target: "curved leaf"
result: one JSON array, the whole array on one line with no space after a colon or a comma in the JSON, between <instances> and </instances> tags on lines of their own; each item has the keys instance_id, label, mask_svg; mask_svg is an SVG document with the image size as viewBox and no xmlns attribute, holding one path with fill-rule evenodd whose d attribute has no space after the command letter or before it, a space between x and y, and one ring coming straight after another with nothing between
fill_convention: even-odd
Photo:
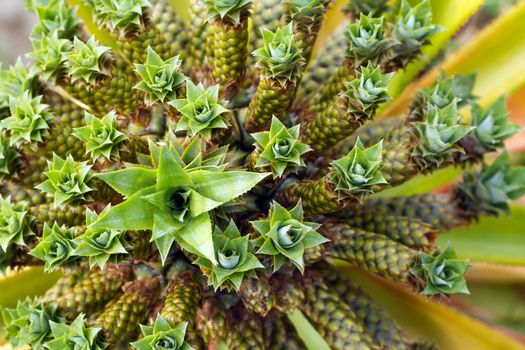
<instances>
[{"instance_id":1,"label":"curved leaf","mask_svg":"<svg viewBox=\"0 0 525 350\"><path fill-rule=\"evenodd\" d=\"M111 36L108 32L102 29L94 22L93 17L93 10L88 6L87 6L83 0L66 0L70 6L77 6L78 10L77 15L81 18L89 33L93 34L100 43L104 45L110 46L114 49L116 46L116 42L115 38Z\"/></svg>"},{"instance_id":2,"label":"curved leaf","mask_svg":"<svg viewBox=\"0 0 525 350\"><path fill-rule=\"evenodd\" d=\"M319 334L302 313L298 309L289 314L288 313L288 317L290 321L294 326L300 338L302 339L308 350L327 350L331 349Z\"/></svg>"},{"instance_id":3,"label":"curved leaf","mask_svg":"<svg viewBox=\"0 0 525 350\"><path fill-rule=\"evenodd\" d=\"M402 286L379 278L356 268L347 266L341 266L341 271L349 276L354 282L368 293L393 317L406 329L419 336L429 340L437 342L440 349L465 349L488 350L498 349L517 350L525 349L523 345L499 331L482 322L471 318L447 306L414 294Z\"/></svg>"},{"instance_id":4,"label":"curved leaf","mask_svg":"<svg viewBox=\"0 0 525 350\"><path fill-rule=\"evenodd\" d=\"M57 281L60 276L60 272L44 273L44 269L43 265L38 267L31 267L15 272L8 273L6 276L0 276L0 290L2 291L0 294L0 305L7 307L14 307L19 299L20 301L27 296L35 296L43 294L48 289Z\"/></svg>"}]
</instances>

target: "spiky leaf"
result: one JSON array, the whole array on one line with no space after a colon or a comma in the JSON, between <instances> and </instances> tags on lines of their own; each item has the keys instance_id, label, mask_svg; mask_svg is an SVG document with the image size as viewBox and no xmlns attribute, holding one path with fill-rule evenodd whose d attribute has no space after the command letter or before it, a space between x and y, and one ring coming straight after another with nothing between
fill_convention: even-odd
<instances>
[{"instance_id":1,"label":"spiky leaf","mask_svg":"<svg viewBox=\"0 0 525 350\"><path fill-rule=\"evenodd\" d=\"M91 36L86 43L85 43L77 37L74 38L73 47L67 56L70 67L69 74L74 82L75 81L80 79L89 84L94 84L102 77L108 75L105 65L105 61L110 48L99 44L96 40L94 36Z\"/></svg>"},{"instance_id":2,"label":"spiky leaf","mask_svg":"<svg viewBox=\"0 0 525 350\"><path fill-rule=\"evenodd\" d=\"M76 244L73 240L76 234L74 229L68 229L60 226L55 222L52 227L48 226L45 222L43 230L42 237L36 247L31 250L30 254L45 262L45 267L47 271L52 271L58 268L62 265L75 259L73 253L76 247Z\"/></svg>"},{"instance_id":3,"label":"spiky leaf","mask_svg":"<svg viewBox=\"0 0 525 350\"><path fill-rule=\"evenodd\" d=\"M206 21L210 21L211 19L218 18L221 20L228 20L236 24L240 23L241 13L248 10L253 0L203 0L207 7Z\"/></svg>"},{"instance_id":4,"label":"spiky leaf","mask_svg":"<svg viewBox=\"0 0 525 350\"><path fill-rule=\"evenodd\" d=\"M8 247L12 244L15 244L21 246L25 246L25 238L34 234L31 227L32 219L27 212L27 203L23 202L13 203L10 197L5 198L0 195L0 247L3 252L7 252Z\"/></svg>"},{"instance_id":5,"label":"spiky leaf","mask_svg":"<svg viewBox=\"0 0 525 350\"><path fill-rule=\"evenodd\" d=\"M159 314L156 319L153 326L147 326L141 325L143 336L141 339L135 342L131 343L131 346L139 350L156 350L160 349L171 350L193 350L193 348L185 341L186 335L187 322L174 326L173 326L164 318Z\"/></svg>"}]
</instances>

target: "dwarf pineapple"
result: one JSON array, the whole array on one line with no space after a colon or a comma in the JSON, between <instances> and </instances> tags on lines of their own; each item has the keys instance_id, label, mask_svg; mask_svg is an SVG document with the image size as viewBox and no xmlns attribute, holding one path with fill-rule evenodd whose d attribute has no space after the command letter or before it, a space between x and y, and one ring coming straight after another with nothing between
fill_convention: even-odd
<instances>
[{"instance_id":1,"label":"dwarf pineapple","mask_svg":"<svg viewBox=\"0 0 525 350\"><path fill-rule=\"evenodd\" d=\"M0 74L0 270L40 264L48 271L59 270L65 274L43 298L28 299L2 311L7 340L15 346L27 344L37 349L97 349L127 347L142 349L206 349L223 343L231 349L302 349L306 346L286 316L293 311L302 312L333 349L417 349L424 345L409 336L367 295L330 266L341 260L430 297L469 292L464 277L469 262L457 258L451 246L438 248L434 240L441 231L473 222L483 215L506 214L510 202L525 193L525 169L509 165L506 152L490 165L484 161L484 154L503 148L503 142L519 130L508 119L503 98L486 108L477 105L473 96L474 76L442 78L419 92L405 113L389 120L375 120L380 108L391 99L387 86L392 75L417 59L439 28L433 24L428 0L414 4L403 1L394 9L384 0L353 0L344 8L348 16L324 51L312 59L315 40L332 2L327 0L192 0L187 22L164 0L85 0L97 25L111 35L114 47L104 46L90 33L66 0L27 0L27 7L40 18L31 36L33 67L27 67L20 61ZM379 199L372 194L449 165L471 167L450 193ZM470 122L463 122L461 107L473 105Z\"/></svg>"}]
</instances>

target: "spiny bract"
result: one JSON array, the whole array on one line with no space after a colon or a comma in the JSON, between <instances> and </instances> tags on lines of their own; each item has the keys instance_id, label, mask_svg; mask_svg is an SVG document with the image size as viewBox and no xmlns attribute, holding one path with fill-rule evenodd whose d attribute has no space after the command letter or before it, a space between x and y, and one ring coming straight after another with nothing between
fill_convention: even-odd
<instances>
[{"instance_id":1,"label":"spiny bract","mask_svg":"<svg viewBox=\"0 0 525 350\"><path fill-rule=\"evenodd\" d=\"M424 346L407 334L361 290L331 268L336 258L429 296L468 292L464 274L470 263L457 258L451 246L440 252L434 243L438 231L471 223L481 215L506 214L510 201L525 193L525 169L511 166L505 153L491 164L484 164L483 154L498 150L519 129L508 121L503 98L485 110L473 101L473 76L441 77L433 87L421 90L405 114L391 121L373 122L379 108L390 100L387 85L391 76L416 59L440 28L433 24L428 0L413 6L404 0L396 11L383 0L353 0L346 9L349 18L320 55L311 59L313 46L331 0L193 0L188 22L178 17L166 0L86 0L97 24L117 38L116 48L103 47L86 29L66 0L27 0L28 8L37 13L39 21L32 35L31 69L19 63L0 72L0 270L40 264L47 270L62 270L65 274L43 298L28 299L2 311L6 337L15 346L27 344L36 349L94 349L130 347L138 349L206 349L221 340L231 349L305 349L303 342L284 315L299 308L333 349L416 349ZM403 198L377 199L370 195L449 165L474 165L450 194L426 194ZM463 124L459 107L472 105L472 122Z\"/></svg>"}]
</instances>

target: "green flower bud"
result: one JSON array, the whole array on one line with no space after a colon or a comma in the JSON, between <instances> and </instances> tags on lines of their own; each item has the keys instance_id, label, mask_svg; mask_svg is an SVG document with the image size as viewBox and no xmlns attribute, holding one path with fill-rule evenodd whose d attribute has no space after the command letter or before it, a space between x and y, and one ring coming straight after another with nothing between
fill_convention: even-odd
<instances>
[{"instance_id":1,"label":"green flower bud","mask_svg":"<svg viewBox=\"0 0 525 350\"><path fill-rule=\"evenodd\" d=\"M194 350L189 344L185 342L187 322L178 325L174 327L165 319L159 314L157 317L153 326L145 326L141 325L143 336L141 339L135 342L131 343L131 346L139 350Z\"/></svg>"},{"instance_id":2,"label":"green flower bud","mask_svg":"<svg viewBox=\"0 0 525 350\"><path fill-rule=\"evenodd\" d=\"M143 80L137 84L135 88L145 92L147 96L147 100L151 104L157 101L163 103L168 99L176 97L176 89L187 79L180 71L181 61L178 56L173 57L165 61L148 45L147 54L147 59L145 64L135 64L135 70Z\"/></svg>"},{"instance_id":3,"label":"green flower bud","mask_svg":"<svg viewBox=\"0 0 525 350\"><path fill-rule=\"evenodd\" d=\"M62 228L55 222L51 228L45 222L42 237L37 246L30 251L30 254L45 262L45 268L49 271L55 270L64 264L70 262L73 258L73 253L76 247L76 243L72 240L75 238L75 230L71 229Z\"/></svg>"},{"instance_id":4,"label":"green flower bud","mask_svg":"<svg viewBox=\"0 0 525 350\"><path fill-rule=\"evenodd\" d=\"M107 27L112 31L118 31L121 33L132 31L142 25L144 12L151 6L150 2L147 0L85 0L94 10L94 15L97 22Z\"/></svg>"},{"instance_id":5,"label":"green flower bud","mask_svg":"<svg viewBox=\"0 0 525 350\"><path fill-rule=\"evenodd\" d=\"M382 74L379 68L374 67L370 62L367 67L361 67L361 69L357 74L357 78L345 85L346 90L343 95L349 112L355 114L363 115L367 118L372 118L375 114L378 107L382 104L390 100L390 97L387 90L387 86L392 74Z\"/></svg>"},{"instance_id":6,"label":"green flower bud","mask_svg":"<svg viewBox=\"0 0 525 350\"><path fill-rule=\"evenodd\" d=\"M75 128L73 135L86 143L86 153L90 154L91 158L95 161L102 157L108 160L118 158L119 154L119 149L121 145L127 138L122 132L118 131L117 126L116 113L113 111L107 114L101 119L96 118L95 116L85 111L85 116L86 126Z\"/></svg>"},{"instance_id":7,"label":"green flower bud","mask_svg":"<svg viewBox=\"0 0 525 350\"><path fill-rule=\"evenodd\" d=\"M30 345L32 349L44 350L44 341L50 334L50 321L55 318L56 304L45 304L37 298L31 300L28 298L23 301L18 301L16 308L0 308L6 333L5 337L11 344L15 348L24 345Z\"/></svg>"},{"instance_id":8,"label":"green flower bud","mask_svg":"<svg viewBox=\"0 0 525 350\"><path fill-rule=\"evenodd\" d=\"M294 82L301 77L301 68L306 64L300 50L295 41L295 36L293 30L293 24L289 23L287 26L277 29L275 33L265 29L261 29L263 40L263 47L258 49L253 52L253 56L258 57L257 67L261 69L265 75L277 80L280 84L284 86L290 81Z\"/></svg>"},{"instance_id":9,"label":"green flower bud","mask_svg":"<svg viewBox=\"0 0 525 350\"><path fill-rule=\"evenodd\" d=\"M86 209L86 225L88 228L86 232L75 239L75 243L77 246L73 253L74 256L88 257L90 268L96 265L103 269L110 258L114 258L121 254L128 254L123 244L123 231L115 230L107 230L90 227L90 225L96 221L98 217L97 214L89 209ZM109 211L111 205L108 205L99 215L103 215Z\"/></svg>"},{"instance_id":10,"label":"green flower bud","mask_svg":"<svg viewBox=\"0 0 525 350\"><path fill-rule=\"evenodd\" d=\"M34 234L31 228L32 218L27 213L27 203L23 202L16 203L12 203L10 197L5 198L0 195L0 251L6 252L10 245L14 244L21 246L25 246L25 238Z\"/></svg>"},{"instance_id":11,"label":"green flower bud","mask_svg":"<svg viewBox=\"0 0 525 350\"><path fill-rule=\"evenodd\" d=\"M311 149L308 146L298 141L300 125L295 126L291 128L286 128L279 119L273 116L270 131L251 134L256 142L256 146L259 151L259 157L256 163L255 167L265 167L269 166L272 170L274 177L281 177L286 170L304 166L304 162L300 157Z\"/></svg>"},{"instance_id":12,"label":"green flower bud","mask_svg":"<svg viewBox=\"0 0 525 350\"><path fill-rule=\"evenodd\" d=\"M226 102L219 100L219 84L206 89L202 84L196 85L189 80L186 85L186 98L173 100L168 103L183 115L177 124L176 131L190 130L192 136L199 134L209 141L211 137L212 130L219 128L227 128L228 126L222 117L225 113L229 113L229 109L225 108Z\"/></svg>"},{"instance_id":13,"label":"green flower bud","mask_svg":"<svg viewBox=\"0 0 525 350\"><path fill-rule=\"evenodd\" d=\"M241 13L247 12L251 5L252 0L204 0L204 2L207 7L207 11L205 21L207 22L218 17L221 21L226 19L237 25L240 21Z\"/></svg>"},{"instance_id":14,"label":"green flower bud","mask_svg":"<svg viewBox=\"0 0 525 350\"><path fill-rule=\"evenodd\" d=\"M421 253L415 266L411 271L419 280L423 294L428 295L447 295L457 293L469 294L464 275L469 266L468 261L457 259L455 253L449 244L443 252L436 252L433 256L426 253Z\"/></svg>"},{"instance_id":15,"label":"green flower bud","mask_svg":"<svg viewBox=\"0 0 525 350\"><path fill-rule=\"evenodd\" d=\"M476 171L466 172L464 175L463 183L458 186L457 190L459 194L466 198L470 204L475 207L477 212L489 215L508 214L510 202L521 197L525 192L525 167L520 166L510 167L508 156L506 152L501 155L490 165L483 164L481 171Z\"/></svg>"},{"instance_id":16,"label":"green flower bud","mask_svg":"<svg viewBox=\"0 0 525 350\"><path fill-rule=\"evenodd\" d=\"M305 249L311 248L322 244L329 241L324 237L315 231L319 228L319 224L308 222L303 222L303 211L301 203L299 203L289 211L274 201L271 206L267 220L252 221L251 223L255 230L261 235L257 242L260 247L256 254L269 255L273 257L274 272L280 269L287 259L291 261L303 274L304 270L304 253Z\"/></svg>"},{"instance_id":17,"label":"green flower bud","mask_svg":"<svg viewBox=\"0 0 525 350\"><path fill-rule=\"evenodd\" d=\"M67 0L50 0L41 2L35 1L33 3L32 10L37 14L38 21L31 34L32 38L36 39L48 36L49 37L53 32L57 32L60 39L72 39L79 31L79 26L81 22L76 13L76 8L70 8L67 4Z\"/></svg>"},{"instance_id":18,"label":"green flower bud","mask_svg":"<svg viewBox=\"0 0 525 350\"><path fill-rule=\"evenodd\" d=\"M390 40L384 38L384 17L374 18L361 14L359 22L353 23L349 25L345 33L345 37L348 43L348 47L345 54L348 59L351 59L356 67L367 61L376 64L380 61L387 49L392 45Z\"/></svg>"},{"instance_id":19,"label":"green flower bud","mask_svg":"<svg viewBox=\"0 0 525 350\"><path fill-rule=\"evenodd\" d=\"M23 95L18 98L11 97L9 103L10 117L0 121L0 128L8 131L10 136L10 145L14 145L19 146L20 144L27 143L31 144L35 143L42 142L44 137L49 135L48 129L52 118L51 114L47 111L48 106L41 103L42 96L33 98L27 90Z\"/></svg>"},{"instance_id":20,"label":"green flower bud","mask_svg":"<svg viewBox=\"0 0 525 350\"><path fill-rule=\"evenodd\" d=\"M243 280L247 277L255 277L255 269L264 267L258 260L253 253L254 245L250 240L248 235L242 236L232 219L225 231L216 230L218 231L212 235L215 251L216 251L218 264L214 265L210 260L203 258L198 259L195 263L205 268L205 271L210 271L209 278L209 283L213 285L214 289L223 288L239 290Z\"/></svg>"},{"instance_id":21,"label":"green flower bud","mask_svg":"<svg viewBox=\"0 0 525 350\"><path fill-rule=\"evenodd\" d=\"M331 163L334 168L334 172L331 179L332 182L337 185L336 189L343 196L348 192L355 196L361 196L367 193L371 193L373 186L387 183L380 170L382 159L382 148L383 142L381 141L372 147L366 148L358 137L354 146L347 156L341 158Z\"/></svg>"},{"instance_id":22,"label":"green flower bud","mask_svg":"<svg viewBox=\"0 0 525 350\"><path fill-rule=\"evenodd\" d=\"M49 179L35 187L43 192L49 193L53 197L55 206L67 203L77 204L85 199L85 195L92 190L87 184L92 177L91 168L86 162L76 162L70 154L65 160L54 154L52 162L48 161L48 171L43 174Z\"/></svg>"},{"instance_id":23,"label":"green flower bud","mask_svg":"<svg viewBox=\"0 0 525 350\"><path fill-rule=\"evenodd\" d=\"M108 75L104 65L108 53L110 49L109 47L99 45L94 36L93 36L85 43L77 37L74 37L73 48L67 56L70 67L69 73L73 81L81 79L88 84L94 84L101 78Z\"/></svg>"},{"instance_id":24,"label":"green flower bud","mask_svg":"<svg viewBox=\"0 0 525 350\"><path fill-rule=\"evenodd\" d=\"M67 71L67 54L72 46L70 41L66 39L60 39L58 35L58 31L54 31L50 36L43 36L37 39L32 40L34 51L28 54L28 57L34 61L34 66L38 72L42 74L45 79L60 79L66 75Z\"/></svg>"}]
</instances>

